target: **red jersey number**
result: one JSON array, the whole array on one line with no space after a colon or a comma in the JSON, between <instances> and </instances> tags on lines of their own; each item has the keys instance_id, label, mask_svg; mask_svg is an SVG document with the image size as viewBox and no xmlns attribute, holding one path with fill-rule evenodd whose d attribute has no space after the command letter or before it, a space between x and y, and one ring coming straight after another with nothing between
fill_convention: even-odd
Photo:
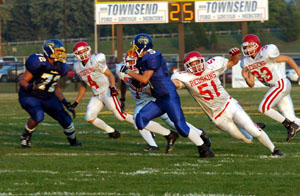
<instances>
[{"instance_id":1,"label":"red jersey number","mask_svg":"<svg viewBox=\"0 0 300 196\"><path fill-rule=\"evenodd\" d=\"M260 71L260 73L257 71L252 71L252 73L260 82L265 83L265 81L269 82L270 81L273 79L273 76L271 71L266 67L262 67L259 71ZM264 79L261 75L261 74L265 74L266 76Z\"/></svg>"},{"instance_id":2,"label":"red jersey number","mask_svg":"<svg viewBox=\"0 0 300 196\"><path fill-rule=\"evenodd\" d=\"M202 89L208 86L208 84L206 83L204 83L202 84L197 87L199 91L200 94L203 95L209 95L203 98L208 101L214 99L214 97L211 91L207 89L208 90L204 90ZM220 95L220 91L219 93L216 85L212 79L211 83L211 87L212 86L217 97L221 96Z\"/></svg>"},{"instance_id":3,"label":"red jersey number","mask_svg":"<svg viewBox=\"0 0 300 196\"><path fill-rule=\"evenodd\" d=\"M87 77L89 84L90 87L93 87L94 86L97 90L99 87L95 81L93 80L92 79L89 74Z\"/></svg>"}]
</instances>

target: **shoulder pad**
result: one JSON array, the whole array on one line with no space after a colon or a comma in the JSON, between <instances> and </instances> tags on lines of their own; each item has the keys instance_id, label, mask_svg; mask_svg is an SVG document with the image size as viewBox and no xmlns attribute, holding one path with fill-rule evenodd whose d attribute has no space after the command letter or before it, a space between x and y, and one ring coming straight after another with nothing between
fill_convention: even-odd
<instances>
[{"instance_id":1,"label":"shoulder pad","mask_svg":"<svg viewBox=\"0 0 300 196\"><path fill-rule=\"evenodd\" d=\"M27 70L34 74L47 60L44 56L44 55L40 53L35 53L37 54L32 54L27 60L25 64Z\"/></svg>"},{"instance_id":2,"label":"shoulder pad","mask_svg":"<svg viewBox=\"0 0 300 196\"><path fill-rule=\"evenodd\" d=\"M91 60L92 58L94 62L95 61L101 63L101 64L106 63L106 58L104 54L102 53L97 53L99 54L94 54L91 56Z\"/></svg>"},{"instance_id":3,"label":"shoulder pad","mask_svg":"<svg viewBox=\"0 0 300 196\"><path fill-rule=\"evenodd\" d=\"M266 58L275 58L279 56L280 54L279 50L276 45L272 44L268 44L270 45L266 45L262 47L261 51L261 55Z\"/></svg>"},{"instance_id":4,"label":"shoulder pad","mask_svg":"<svg viewBox=\"0 0 300 196\"><path fill-rule=\"evenodd\" d=\"M226 66L228 62L228 59L225 58L220 56L216 56L212 58L207 61L207 66L209 70L217 70L221 68Z\"/></svg>"}]
</instances>

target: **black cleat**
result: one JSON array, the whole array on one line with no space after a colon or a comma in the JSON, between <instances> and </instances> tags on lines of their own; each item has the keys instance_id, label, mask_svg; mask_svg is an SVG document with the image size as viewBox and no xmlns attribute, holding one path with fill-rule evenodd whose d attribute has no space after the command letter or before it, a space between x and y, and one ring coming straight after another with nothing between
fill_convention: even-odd
<instances>
[{"instance_id":1,"label":"black cleat","mask_svg":"<svg viewBox=\"0 0 300 196\"><path fill-rule=\"evenodd\" d=\"M202 158L211 158L215 156L213 152L204 144L200 146L198 146L199 157Z\"/></svg>"},{"instance_id":2,"label":"black cleat","mask_svg":"<svg viewBox=\"0 0 300 196\"><path fill-rule=\"evenodd\" d=\"M300 128L299 125L298 125L294 122L291 121L287 119L286 118L282 124L286 127L286 128L288 131L288 135L286 139L287 143L288 142L294 138L296 135L298 131L299 133Z\"/></svg>"},{"instance_id":3,"label":"black cleat","mask_svg":"<svg viewBox=\"0 0 300 196\"><path fill-rule=\"evenodd\" d=\"M296 135L298 131L299 133L300 128L296 123L292 122L291 121L290 127L288 129L288 135L286 139L287 143L288 142L294 138Z\"/></svg>"},{"instance_id":4,"label":"black cleat","mask_svg":"<svg viewBox=\"0 0 300 196\"><path fill-rule=\"evenodd\" d=\"M115 128L114 132L110 133L108 133L110 139L111 138L116 139L120 137L120 134Z\"/></svg>"},{"instance_id":5,"label":"black cleat","mask_svg":"<svg viewBox=\"0 0 300 196\"><path fill-rule=\"evenodd\" d=\"M25 129L20 138L21 142L21 147L24 148L29 148L31 147L31 143L30 140L31 142L32 131L31 133L29 132Z\"/></svg>"},{"instance_id":6,"label":"black cleat","mask_svg":"<svg viewBox=\"0 0 300 196\"><path fill-rule=\"evenodd\" d=\"M148 145L148 146L144 148L144 151L159 151L160 149L160 148L156 146L152 146Z\"/></svg>"},{"instance_id":7,"label":"black cleat","mask_svg":"<svg viewBox=\"0 0 300 196\"><path fill-rule=\"evenodd\" d=\"M280 151L279 150L277 147L275 147L271 155L273 157L280 157L284 156L282 152Z\"/></svg>"},{"instance_id":8,"label":"black cleat","mask_svg":"<svg viewBox=\"0 0 300 196\"><path fill-rule=\"evenodd\" d=\"M209 137L203 129L199 128L202 132L202 134L200 136L206 146L209 147L211 146L211 142Z\"/></svg>"},{"instance_id":9,"label":"black cleat","mask_svg":"<svg viewBox=\"0 0 300 196\"><path fill-rule=\"evenodd\" d=\"M82 146L82 143L75 138L77 137L73 138L75 139L67 138L70 144L70 146Z\"/></svg>"},{"instance_id":10,"label":"black cleat","mask_svg":"<svg viewBox=\"0 0 300 196\"><path fill-rule=\"evenodd\" d=\"M258 123L254 123L261 129L264 129L266 127L265 123L261 122L256 122Z\"/></svg>"},{"instance_id":11,"label":"black cleat","mask_svg":"<svg viewBox=\"0 0 300 196\"><path fill-rule=\"evenodd\" d=\"M177 133L171 130L171 133L169 135L165 136L164 136L167 140L166 153L170 153L174 148L174 144L175 142L179 136Z\"/></svg>"}]
</instances>

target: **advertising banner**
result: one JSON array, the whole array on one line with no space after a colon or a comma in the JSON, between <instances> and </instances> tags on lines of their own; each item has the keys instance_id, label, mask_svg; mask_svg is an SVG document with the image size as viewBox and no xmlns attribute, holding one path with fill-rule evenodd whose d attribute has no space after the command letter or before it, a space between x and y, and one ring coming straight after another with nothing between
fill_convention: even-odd
<instances>
[{"instance_id":1,"label":"advertising banner","mask_svg":"<svg viewBox=\"0 0 300 196\"><path fill-rule=\"evenodd\" d=\"M107 2L103 3L95 3L95 20L97 25L114 24L133 24L154 23L168 23L168 2L140 2L136 3L134 2L124 3L126 2L112 3Z\"/></svg>"},{"instance_id":2,"label":"advertising banner","mask_svg":"<svg viewBox=\"0 0 300 196\"><path fill-rule=\"evenodd\" d=\"M246 21L263 21L268 20L269 16L268 5L268 0L217 0L213 1L195 1L195 22L225 22Z\"/></svg>"}]
</instances>

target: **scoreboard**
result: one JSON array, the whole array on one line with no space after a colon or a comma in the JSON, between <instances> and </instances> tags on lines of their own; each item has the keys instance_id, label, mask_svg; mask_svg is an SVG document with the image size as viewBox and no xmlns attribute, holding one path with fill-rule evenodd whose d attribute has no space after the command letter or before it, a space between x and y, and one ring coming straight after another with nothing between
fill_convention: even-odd
<instances>
[{"instance_id":1,"label":"scoreboard","mask_svg":"<svg viewBox=\"0 0 300 196\"><path fill-rule=\"evenodd\" d=\"M110 1L95 0L95 18L96 24L102 25L109 24L121 24L170 23L177 22L177 23L200 22L224 22L247 21L261 21L268 20L269 15L268 6L268 0L215 0L185 1L181 0L157 1Z\"/></svg>"},{"instance_id":2,"label":"scoreboard","mask_svg":"<svg viewBox=\"0 0 300 196\"><path fill-rule=\"evenodd\" d=\"M168 5L169 11L168 9L169 17L169 22L193 22L195 21L194 12L194 2L170 2Z\"/></svg>"}]
</instances>

